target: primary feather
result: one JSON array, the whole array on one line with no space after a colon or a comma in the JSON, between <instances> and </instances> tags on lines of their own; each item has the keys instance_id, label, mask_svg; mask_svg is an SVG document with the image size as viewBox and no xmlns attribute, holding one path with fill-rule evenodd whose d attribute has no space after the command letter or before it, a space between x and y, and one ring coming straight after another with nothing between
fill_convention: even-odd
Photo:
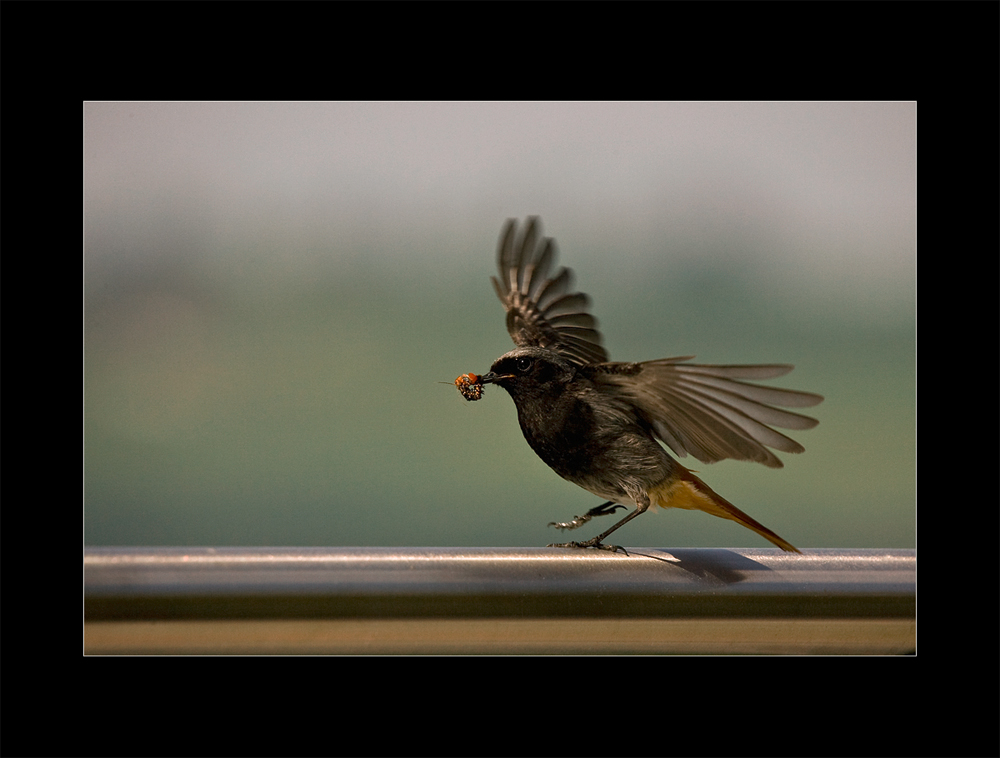
<instances>
[{"instance_id":1,"label":"primary feather","mask_svg":"<svg viewBox=\"0 0 1000 758\"><path fill-rule=\"evenodd\" d=\"M515 344L521 347L540 347L553 350L577 366L607 361L608 356L601 344L602 338L597 328L597 320L588 312L589 299L584 293L571 293L572 271L562 266L552 278L547 275L555 258L555 245L551 238L538 239L539 223L537 217L531 217L519 239L516 234L516 222L510 218L506 223L498 250L498 277L491 277L498 296L507 311L506 326Z\"/></svg>"},{"instance_id":2,"label":"primary feather","mask_svg":"<svg viewBox=\"0 0 1000 758\"><path fill-rule=\"evenodd\" d=\"M671 358L627 365L635 368L627 372L612 369L613 364L593 366L590 373L595 383L616 385L658 437L680 457L690 454L699 460L708 463L730 458L758 462L771 467L781 467L782 463L767 447L790 453L804 452L804 448L792 439L772 429L770 425L797 430L810 429L818 424L816 419L774 407L808 407L818 404L823 398L815 394L750 384L736 380L736 377L769 378L787 373L792 367L787 365L715 366L681 363L691 358Z\"/></svg>"}]
</instances>

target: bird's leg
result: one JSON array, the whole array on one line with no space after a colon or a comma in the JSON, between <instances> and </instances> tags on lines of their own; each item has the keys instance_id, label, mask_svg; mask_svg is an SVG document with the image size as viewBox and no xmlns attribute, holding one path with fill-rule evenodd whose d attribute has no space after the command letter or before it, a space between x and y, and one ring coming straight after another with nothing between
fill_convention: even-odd
<instances>
[{"instance_id":1,"label":"bird's leg","mask_svg":"<svg viewBox=\"0 0 1000 758\"><path fill-rule=\"evenodd\" d=\"M548 547L587 548L591 548L609 550L613 552L621 551L628 555L627 551L622 547L615 545L604 545L603 540L622 526L637 516L643 513L649 508L650 504L648 496L643 495L637 502L637 506L636 510L626 516L603 533L589 540L582 542L557 543L548 545Z\"/></svg>"},{"instance_id":2,"label":"bird's leg","mask_svg":"<svg viewBox=\"0 0 1000 758\"><path fill-rule=\"evenodd\" d=\"M613 514L617 508L621 508L626 509L624 505L614 503L612 500L590 509L584 516L575 516L573 520L568 522L550 522L547 526L552 526L562 530L575 529L586 523L594 517Z\"/></svg>"}]
</instances>

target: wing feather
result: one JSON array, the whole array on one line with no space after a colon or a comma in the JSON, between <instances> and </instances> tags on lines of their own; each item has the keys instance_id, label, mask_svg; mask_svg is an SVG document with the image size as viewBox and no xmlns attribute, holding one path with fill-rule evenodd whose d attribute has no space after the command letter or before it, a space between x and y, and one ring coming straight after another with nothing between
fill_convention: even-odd
<instances>
[{"instance_id":1,"label":"wing feather","mask_svg":"<svg viewBox=\"0 0 1000 758\"><path fill-rule=\"evenodd\" d=\"M506 321L507 329L516 345L541 347L554 350L573 363L584 365L608 361L596 320L588 311L590 300L584 293L571 292L572 274L570 269L561 266L553 277L549 275L555 261L555 244L551 238L542 238L538 217L529 217L519 238L516 219L508 219L501 233L497 257L499 277L491 277L494 288L507 313Z\"/></svg>"},{"instance_id":2,"label":"wing feather","mask_svg":"<svg viewBox=\"0 0 1000 758\"><path fill-rule=\"evenodd\" d=\"M819 423L816 419L776 407L812 407L824 399L817 394L751 384L738 379L765 379L784 375L793 368L787 365L717 366L680 363L690 357L665 359L635 364L607 364L595 367L591 374L595 382L616 385L658 436L680 457L690 454L702 462L713 462L729 458L759 462L771 467L781 467L782 463L769 448L788 453L804 452L801 444L770 427L800 430L812 428Z\"/></svg>"}]
</instances>

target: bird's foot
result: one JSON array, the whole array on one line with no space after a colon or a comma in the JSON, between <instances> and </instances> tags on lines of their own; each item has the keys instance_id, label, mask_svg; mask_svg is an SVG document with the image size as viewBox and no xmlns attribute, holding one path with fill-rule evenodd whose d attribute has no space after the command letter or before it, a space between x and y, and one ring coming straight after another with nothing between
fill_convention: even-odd
<instances>
[{"instance_id":1,"label":"bird's foot","mask_svg":"<svg viewBox=\"0 0 1000 758\"><path fill-rule=\"evenodd\" d=\"M575 529L585 524L596 516L600 516L612 514L619 508L626 509L624 505L608 502L589 510L584 516L575 516L573 520L568 522L551 522L547 525L563 530Z\"/></svg>"},{"instance_id":2,"label":"bird's foot","mask_svg":"<svg viewBox=\"0 0 1000 758\"><path fill-rule=\"evenodd\" d=\"M620 551L624 553L628 556L627 550L620 546L616 545L605 545L596 538L582 542L553 543L546 547L569 548L590 548L606 550L616 553Z\"/></svg>"}]
</instances>

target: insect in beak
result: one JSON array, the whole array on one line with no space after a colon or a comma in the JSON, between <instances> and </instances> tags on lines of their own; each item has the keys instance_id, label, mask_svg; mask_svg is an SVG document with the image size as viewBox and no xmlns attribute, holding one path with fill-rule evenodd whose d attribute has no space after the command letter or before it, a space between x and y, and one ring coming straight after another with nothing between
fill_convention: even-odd
<instances>
[{"instance_id":1,"label":"insect in beak","mask_svg":"<svg viewBox=\"0 0 1000 758\"><path fill-rule=\"evenodd\" d=\"M483 378L473 373L467 373L456 378L455 385L464 398L469 401L475 401L481 399L483 392Z\"/></svg>"},{"instance_id":2,"label":"insect in beak","mask_svg":"<svg viewBox=\"0 0 1000 758\"><path fill-rule=\"evenodd\" d=\"M473 373L467 373L460 376L454 382L455 386L466 400L475 401L482 398L485 384L491 383L495 383L502 380L515 377L511 374L503 375L497 374L493 372L489 372L484 375L477 375Z\"/></svg>"}]
</instances>

